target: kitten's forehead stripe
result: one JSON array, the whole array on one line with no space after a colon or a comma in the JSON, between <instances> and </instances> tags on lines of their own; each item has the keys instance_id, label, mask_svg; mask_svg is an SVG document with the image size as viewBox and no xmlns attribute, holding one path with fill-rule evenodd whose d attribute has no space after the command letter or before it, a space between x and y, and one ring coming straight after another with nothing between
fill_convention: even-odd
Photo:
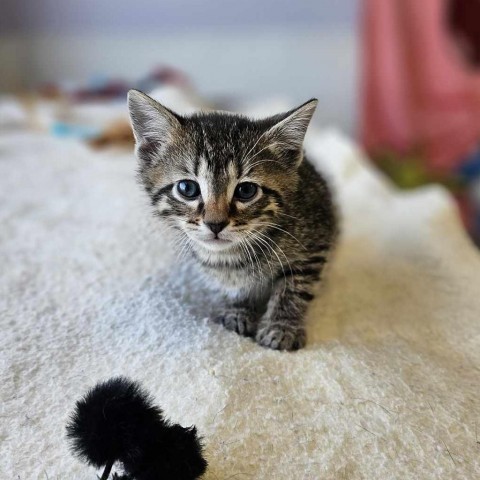
<instances>
[{"instance_id":1,"label":"kitten's forehead stripe","mask_svg":"<svg viewBox=\"0 0 480 480\"><path fill-rule=\"evenodd\" d=\"M262 129L254 122L244 117L216 112L206 114L200 113L195 115L190 118L192 130L196 133L196 138L202 146L202 151L207 161L209 167L215 176L220 176L229 169L229 165L232 164L236 166L237 176L241 174L243 170L242 160L249 149L262 133Z\"/></svg>"}]
</instances>

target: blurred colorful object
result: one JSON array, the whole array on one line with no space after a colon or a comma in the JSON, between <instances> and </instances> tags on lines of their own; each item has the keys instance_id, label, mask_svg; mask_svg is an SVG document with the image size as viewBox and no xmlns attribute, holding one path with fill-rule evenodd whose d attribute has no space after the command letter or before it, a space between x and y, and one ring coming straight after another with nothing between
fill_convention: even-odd
<instances>
[{"instance_id":1,"label":"blurred colorful object","mask_svg":"<svg viewBox=\"0 0 480 480\"><path fill-rule=\"evenodd\" d=\"M474 204L479 195L469 194L468 190L474 183L479 189L480 163L479 147L480 133L480 70L476 70L480 54L480 2L453 0L363 0L363 64L360 135L363 145L373 158L397 181L407 175L410 185L433 181L444 183L458 196L460 208L473 235L480 240L480 205Z\"/></svg>"},{"instance_id":2,"label":"blurred colorful object","mask_svg":"<svg viewBox=\"0 0 480 480\"><path fill-rule=\"evenodd\" d=\"M66 97L69 101L78 102L118 100L124 101L129 89L134 88L144 91L150 91L156 88L166 85L171 85L187 89L191 87L188 77L181 71L169 66L156 66L149 74L138 80L134 81L128 81L123 79L113 78L107 75L95 75L86 84L56 83L51 82L41 86L39 92L43 97L51 98Z\"/></svg>"},{"instance_id":3,"label":"blurred colorful object","mask_svg":"<svg viewBox=\"0 0 480 480\"><path fill-rule=\"evenodd\" d=\"M67 123L59 121L55 121L51 126L50 130L53 135L59 137L73 137L82 139L87 140L97 137L101 133L100 129L86 125L76 125L71 123Z\"/></svg>"},{"instance_id":4,"label":"blurred colorful object","mask_svg":"<svg viewBox=\"0 0 480 480\"><path fill-rule=\"evenodd\" d=\"M480 2L477 0L451 0L449 3L448 18L448 22L452 32L466 59L474 66L480 67Z\"/></svg>"},{"instance_id":5,"label":"blurred colorful object","mask_svg":"<svg viewBox=\"0 0 480 480\"><path fill-rule=\"evenodd\" d=\"M157 89L164 90L169 87L183 92L191 92L192 88L188 77L182 72L172 67L164 66L154 68L149 74L137 80L129 81L110 77L106 75L96 75L85 83L60 82L44 84L39 88L37 93L40 99L48 102L47 107L40 112L38 124L47 129L55 136L61 138L74 138L89 142L93 147L123 146L132 148L133 142L133 137L128 120L126 108L126 97L129 89L134 88L150 92Z\"/></svg>"}]
</instances>

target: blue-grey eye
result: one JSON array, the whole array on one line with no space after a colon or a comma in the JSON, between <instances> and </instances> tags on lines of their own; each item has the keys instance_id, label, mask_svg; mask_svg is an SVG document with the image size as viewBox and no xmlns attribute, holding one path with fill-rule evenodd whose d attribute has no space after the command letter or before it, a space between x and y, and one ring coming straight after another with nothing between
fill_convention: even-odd
<instances>
[{"instance_id":1,"label":"blue-grey eye","mask_svg":"<svg viewBox=\"0 0 480 480\"><path fill-rule=\"evenodd\" d=\"M177 189L180 194L184 197L188 199L194 199L200 195L200 188L197 182L190 180L181 180L177 185Z\"/></svg>"},{"instance_id":2,"label":"blue-grey eye","mask_svg":"<svg viewBox=\"0 0 480 480\"><path fill-rule=\"evenodd\" d=\"M241 201L247 201L253 198L256 194L258 190L258 186L256 184L249 182L244 182L237 185L236 189L234 194L235 198Z\"/></svg>"}]
</instances>

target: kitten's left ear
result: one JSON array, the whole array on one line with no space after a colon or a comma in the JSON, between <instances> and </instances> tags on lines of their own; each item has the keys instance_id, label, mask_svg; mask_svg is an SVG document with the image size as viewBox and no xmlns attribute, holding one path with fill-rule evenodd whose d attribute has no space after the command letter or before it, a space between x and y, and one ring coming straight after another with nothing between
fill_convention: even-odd
<instances>
[{"instance_id":1,"label":"kitten's left ear","mask_svg":"<svg viewBox=\"0 0 480 480\"><path fill-rule=\"evenodd\" d=\"M130 90L128 94L128 104L131 123L137 146L146 145L150 145L160 147L173 141L176 132L181 128L179 116L144 93L137 90Z\"/></svg>"},{"instance_id":2,"label":"kitten's left ear","mask_svg":"<svg viewBox=\"0 0 480 480\"><path fill-rule=\"evenodd\" d=\"M313 98L298 107L283 114L277 115L268 120L276 122L266 133L270 138L274 146L277 145L279 149L295 150L301 150L306 132L319 100Z\"/></svg>"}]
</instances>

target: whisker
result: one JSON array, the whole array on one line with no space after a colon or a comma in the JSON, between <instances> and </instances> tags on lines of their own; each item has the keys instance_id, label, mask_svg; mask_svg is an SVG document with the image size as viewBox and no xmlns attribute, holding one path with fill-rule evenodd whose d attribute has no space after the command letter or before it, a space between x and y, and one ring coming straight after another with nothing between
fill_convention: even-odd
<instances>
[{"instance_id":1,"label":"whisker","mask_svg":"<svg viewBox=\"0 0 480 480\"><path fill-rule=\"evenodd\" d=\"M246 175L247 174L255 167L264 163L272 162L275 163L280 163L276 160L272 159L265 159L258 161L253 163L253 164L248 166L248 170L246 171ZM258 152L259 153L262 151ZM252 158L254 158L253 156ZM251 160L250 158L249 160Z\"/></svg>"},{"instance_id":2,"label":"whisker","mask_svg":"<svg viewBox=\"0 0 480 480\"><path fill-rule=\"evenodd\" d=\"M256 253L254 248L247 242L245 242L245 244L246 248L250 251L251 250L253 257L255 260L257 268L258 277L260 278L262 277L262 273L260 260L258 257L257 253Z\"/></svg>"},{"instance_id":3,"label":"whisker","mask_svg":"<svg viewBox=\"0 0 480 480\"><path fill-rule=\"evenodd\" d=\"M193 242L185 232L181 231L182 236L181 236L179 241L180 243L177 248L177 251L179 247L180 249L177 253L177 259L180 261L184 259L191 248Z\"/></svg>"},{"instance_id":4,"label":"whisker","mask_svg":"<svg viewBox=\"0 0 480 480\"><path fill-rule=\"evenodd\" d=\"M276 251L268 242L269 239L279 250L283 255L288 265L290 270L292 270L290 263L287 257L283 251L278 245L278 244L258 230L252 229L252 231L258 233L256 238L260 241L272 251L276 257L279 263L283 273L284 279L284 293L287 285L287 279L285 270L282 262Z\"/></svg>"},{"instance_id":5,"label":"whisker","mask_svg":"<svg viewBox=\"0 0 480 480\"><path fill-rule=\"evenodd\" d=\"M264 131L259 137L255 143L254 144L243 157L241 161L241 163L243 163L245 159L254 149L259 142L267 132L268 131Z\"/></svg>"},{"instance_id":6,"label":"whisker","mask_svg":"<svg viewBox=\"0 0 480 480\"><path fill-rule=\"evenodd\" d=\"M240 247L241 247L243 252L247 255L251 264L253 271L254 275L255 273L255 265L252 257L248 248L248 245L245 239L241 239L240 242Z\"/></svg>"},{"instance_id":7,"label":"whisker","mask_svg":"<svg viewBox=\"0 0 480 480\"><path fill-rule=\"evenodd\" d=\"M257 223L254 225L259 226L270 226L268 227L274 228L288 235L296 241L300 246L306 250L308 250L294 235L278 226L278 224L268 223Z\"/></svg>"},{"instance_id":8,"label":"whisker","mask_svg":"<svg viewBox=\"0 0 480 480\"><path fill-rule=\"evenodd\" d=\"M296 220L301 221L301 219L297 217L295 217L291 215L287 214L283 212L277 211L276 213L281 215L289 217Z\"/></svg>"},{"instance_id":9,"label":"whisker","mask_svg":"<svg viewBox=\"0 0 480 480\"><path fill-rule=\"evenodd\" d=\"M269 148L269 144L261 149L253 155L247 159L244 159L242 163L246 163L245 164L249 162L254 158L265 150ZM249 166L249 170L251 170L251 168L253 167ZM271 161L275 161L276 163L276 160L268 160ZM266 159L265 161L267 161ZM262 162L261 160L260 162Z\"/></svg>"},{"instance_id":10,"label":"whisker","mask_svg":"<svg viewBox=\"0 0 480 480\"><path fill-rule=\"evenodd\" d=\"M250 237L254 244L258 246L262 252L263 255L269 267L271 274L271 281L273 287L274 276L275 276L270 262L267 255L264 250L260 243L258 243L259 238L256 238L254 233L250 233Z\"/></svg>"},{"instance_id":11,"label":"whisker","mask_svg":"<svg viewBox=\"0 0 480 480\"><path fill-rule=\"evenodd\" d=\"M288 258L281 247L272 239L263 233L258 231L256 232L263 237L264 237L265 241L269 241L273 243L283 256L285 259L288 265L289 271L293 271L292 267ZM291 277L292 286L294 286L295 282L293 277ZM276 253L272 246L271 249ZM282 268L283 270L283 266L282 264ZM284 274L285 276L285 271Z\"/></svg>"}]
</instances>

